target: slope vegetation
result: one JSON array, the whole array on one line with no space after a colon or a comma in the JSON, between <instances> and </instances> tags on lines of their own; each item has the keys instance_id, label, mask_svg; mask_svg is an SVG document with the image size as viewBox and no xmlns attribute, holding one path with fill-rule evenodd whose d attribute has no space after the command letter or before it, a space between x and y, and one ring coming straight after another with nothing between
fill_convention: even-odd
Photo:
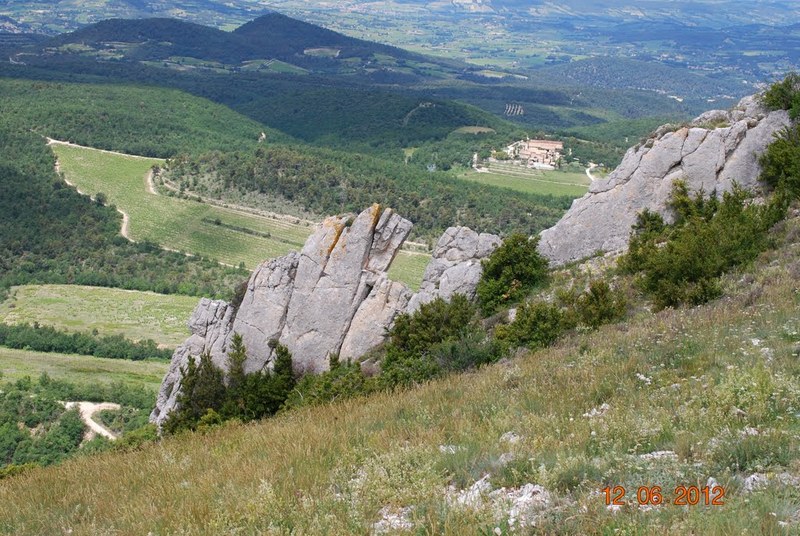
<instances>
[{"instance_id":1,"label":"slope vegetation","mask_svg":"<svg viewBox=\"0 0 800 536\"><path fill-rule=\"evenodd\" d=\"M73 460L55 468L28 471L0 486L0 528L9 534L36 534L71 529L76 535L101 530L129 533L164 532L298 532L314 534L364 533L381 529L446 534L502 534L534 523L536 532L595 534L656 531L661 534L779 533L797 528L800 502L796 493L800 395L797 385L798 306L797 279L800 257L797 241L800 225L797 216L775 232L780 247L761 256L754 269L725 278L728 297L704 306L641 314L626 324L605 326L595 333L579 333L552 348L483 369L482 373L449 377L415 389L291 412L259 424L230 426L164 440L156 447ZM704 486L719 487L707 504L676 505L681 487ZM625 506L607 508L604 487L626 489ZM637 491L643 486L645 504L658 485L664 504L638 506Z\"/></svg>"}]
</instances>

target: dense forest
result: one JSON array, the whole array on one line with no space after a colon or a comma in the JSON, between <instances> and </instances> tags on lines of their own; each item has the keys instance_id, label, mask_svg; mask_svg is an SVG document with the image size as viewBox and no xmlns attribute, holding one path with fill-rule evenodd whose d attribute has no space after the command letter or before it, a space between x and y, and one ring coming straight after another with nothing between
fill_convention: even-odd
<instances>
[{"instance_id":1,"label":"dense forest","mask_svg":"<svg viewBox=\"0 0 800 536\"><path fill-rule=\"evenodd\" d=\"M94 147L153 157L168 157L177 154L215 149L231 150L255 145L263 131L271 141L286 140L291 138L232 111L227 107L171 89L111 84L86 84L0 79L0 98L3 102L0 117L5 125L25 125L41 135Z\"/></svg>"}]
</instances>

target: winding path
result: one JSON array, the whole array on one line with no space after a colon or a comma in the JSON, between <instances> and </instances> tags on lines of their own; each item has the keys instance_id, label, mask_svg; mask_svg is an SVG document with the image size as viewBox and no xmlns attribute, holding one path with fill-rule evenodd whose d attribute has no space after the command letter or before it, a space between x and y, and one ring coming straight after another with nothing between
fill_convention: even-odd
<instances>
[{"instance_id":1,"label":"winding path","mask_svg":"<svg viewBox=\"0 0 800 536\"><path fill-rule=\"evenodd\" d=\"M598 178L591 174L592 170L599 166L596 164L590 162L588 167L584 170L588 178L593 182L598 179Z\"/></svg>"},{"instance_id":2,"label":"winding path","mask_svg":"<svg viewBox=\"0 0 800 536\"><path fill-rule=\"evenodd\" d=\"M210 198L206 198L203 202L233 212L248 215L253 215L269 219L281 221L298 221L313 225L319 222L307 220L286 214L281 214L265 211ZM148 157L90 147L45 137L48 145L61 145L84 149L90 149L104 153L118 156L141 159L153 159ZM130 218L128 214L117 207L117 211L123 216L121 235L131 242L137 242L130 237L129 229ZM150 169L144 178L145 187L148 193L154 195L160 195L155 187L153 169ZM425 244L418 242L406 241L406 245L411 247L402 250L406 253L428 255L410 248L426 248ZM78 193L91 197L91 195L83 192L63 176L64 181L70 186L75 187ZM166 181L162 181L163 187L178 192L178 188ZM58 174L61 170L60 163L56 158L55 170ZM168 247L160 246L165 250L175 252L179 251ZM236 266L222 262L218 264L231 267ZM193 256L188 253L183 253L187 256ZM192 192L187 193L197 195Z\"/></svg>"},{"instance_id":3,"label":"winding path","mask_svg":"<svg viewBox=\"0 0 800 536\"><path fill-rule=\"evenodd\" d=\"M69 410L77 407L79 411L82 421L86 424L89 429L84 440L91 440L95 435L99 435L114 442L119 437L104 426L93 419L94 414L103 410L117 410L121 409L121 405L114 403L101 403L83 402L68 402L64 403L65 408Z\"/></svg>"},{"instance_id":4,"label":"winding path","mask_svg":"<svg viewBox=\"0 0 800 536\"><path fill-rule=\"evenodd\" d=\"M117 207L116 210L122 215L123 220L120 234L129 241L135 243L136 241L130 237L129 230L129 223L130 219L128 214ZM74 147L85 148L85 147L67 142L60 141L49 138L46 138L48 145L59 144ZM79 194L88 196L93 199L91 195L82 191L74 184L69 181L64 174L62 177L66 184L74 188ZM146 158L136 155L126 155L123 153L115 153L110 151L95 149L102 152L127 156L135 158ZM60 163L56 157L55 172L60 174L61 170ZM150 171L150 176L152 175L152 171Z\"/></svg>"}]
</instances>

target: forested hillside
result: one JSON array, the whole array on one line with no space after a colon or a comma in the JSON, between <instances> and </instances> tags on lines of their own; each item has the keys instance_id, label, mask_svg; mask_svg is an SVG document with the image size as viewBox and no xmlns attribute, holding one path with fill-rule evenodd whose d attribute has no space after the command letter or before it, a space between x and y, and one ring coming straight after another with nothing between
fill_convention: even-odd
<instances>
[{"instance_id":1,"label":"forested hillside","mask_svg":"<svg viewBox=\"0 0 800 536\"><path fill-rule=\"evenodd\" d=\"M53 156L43 139L38 135L5 126L0 132L0 292L12 285L31 283L72 283L204 296L228 296L237 282L245 276L243 271L223 267L212 261L190 258L178 253L161 251L156 244L141 243L133 244L119 235L121 216L113 207L107 207L91 201L68 186L55 175Z\"/></svg>"},{"instance_id":2,"label":"forested hillside","mask_svg":"<svg viewBox=\"0 0 800 536\"><path fill-rule=\"evenodd\" d=\"M534 234L554 223L571 202L571 198L526 194L457 180L444 173L430 173L414 166L396 164L367 156L313 148L300 150L290 147L260 147L253 152L214 153L183 159L173 159L164 175L165 179L186 189L221 198L230 189L281 197L304 210L320 214L334 214L359 211L375 202L391 207L414 223L414 236L435 242L447 226L465 225L481 232L507 233L517 231Z\"/></svg>"},{"instance_id":3,"label":"forested hillside","mask_svg":"<svg viewBox=\"0 0 800 536\"><path fill-rule=\"evenodd\" d=\"M288 140L286 136L237 113L224 106L172 89L116 84L83 84L4 79L0 79L0 98L3 102L0 117L6 125L24 125L43 136L103 149L114 150L142 156L167 157L177 154L209 150L232 150L256 145L261 132L266 133L271 141Z\"/></svg>"}]
</instances>

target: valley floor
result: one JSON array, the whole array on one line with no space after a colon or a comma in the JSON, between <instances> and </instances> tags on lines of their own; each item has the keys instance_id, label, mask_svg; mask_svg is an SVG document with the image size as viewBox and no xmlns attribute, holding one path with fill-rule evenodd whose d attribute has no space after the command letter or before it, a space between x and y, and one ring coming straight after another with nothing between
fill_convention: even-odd
<instances>
[{"instance_id":1,"label":"valley floor","mask_svg":"<svg viewBox=\"0 0 800 536\"><path fill-rule=\"evenodd\" d=\"M168 249L201 255L235 267L242 263L251 270L266 259L282 256L293 250L300 250L312 229L312 223L295 218L269 217L224 206L156 194L149 174L152 166L162 164L163 160L140 157L79 146L51 140L51 146L58 159L59 169L70 184L74 184L80 191L93 196L100 192L123 213L122 235L132 240L148 240L159 244ZM401 250L390 271L390 277L403 282L415 290L419 287L429 255Z\"/></svg>"}]
</instances>

